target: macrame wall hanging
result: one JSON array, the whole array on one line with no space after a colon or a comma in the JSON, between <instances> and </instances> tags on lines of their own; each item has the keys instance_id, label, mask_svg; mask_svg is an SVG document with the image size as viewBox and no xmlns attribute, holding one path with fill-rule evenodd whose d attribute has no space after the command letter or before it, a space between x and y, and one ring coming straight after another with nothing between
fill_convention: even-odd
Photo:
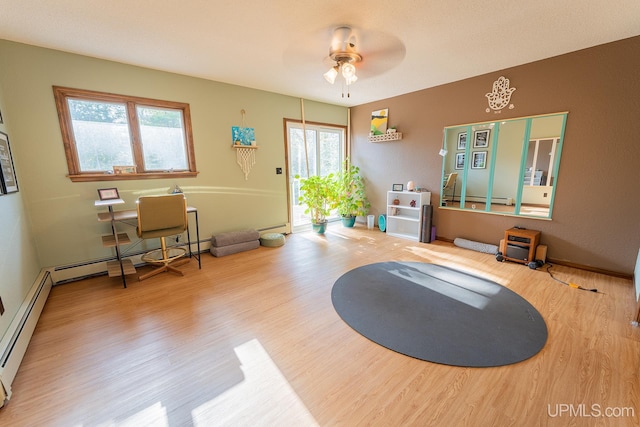
<instances>
[{"instance_id":1,"label":"macrame wall hanging","mask_svg":"<svg viewBox=\"0 0 640 427\"><path fill-rule=\"evenodd\" d=\"M232 126L232 139L233 143L232 147L236 150L237 163L243 172L246 180L247 180L252 167L255 163L255 153L258 147L257 147L254 128L246 127L246 113L244 109L241 110L242 120L242 126Z\"/></svg>"}]
</instances>

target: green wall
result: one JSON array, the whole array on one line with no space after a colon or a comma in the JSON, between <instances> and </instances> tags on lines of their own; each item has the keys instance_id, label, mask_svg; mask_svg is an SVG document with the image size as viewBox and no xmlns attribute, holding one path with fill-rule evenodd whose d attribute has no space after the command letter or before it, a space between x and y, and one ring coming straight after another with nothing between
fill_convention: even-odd
<instances>
[{"instance_id":1,"label":"green wall","mask_svg":"<svg viewBox=\"0 0 640 427\"><path fill-rule=\"evenodd\" d=\"M15 316L27 293L40 271L40 267L33 235L29 226L28 215L24 208L24 192L20 191L6 195L0 195L0 297L5 311L0 317L0 341ZM13 156L18 177L18 184L21 191L23 184L21 178L22 164L15 152L17 143L13 136L13 127L8 125L12 122L13 116L5 101L4 87L2 83L7 67L0 47L0 111L5 122L0 125L0 131L9 135L10 146L14 151Z\"/></svg>"},{"instance_id":2,"label":"green wall","mask_svg":"<svg viewBox=\"0 0 640 427\"><path fill-rule=\"evenodd\" d=\"M286 168L283 118L301 119L300 100L293 97L159 71L0 40L0 63L4 65L0 83L4 97L4 107L11 122L11 140L15 156L19 161L18 178L20 193L30 220L30 228L42 267L68 265L111 256L113 250L101 246L100 235L109 231L108 226L97 222L98 209L94 205L98 188L117 187L126 204L123 209L133 209L135 201L141 194L164 194L177 183L184 191L189 204L198 208L201 240L214 233L243 228L265 228L287 223L286 179L284 174L276 175L276 167ZM68 172L52 89L54 85L190 103L197 168L200 173L196 178L134 180L130 181L73 183L66 176ZM257 144L256 163L246 181L236 161L236 152L231 147L231 127L242 125L241 109L246 111L246 126L255 128ZM345 125L347 121L347 108L305 100L305 120ZM20 262L21 256L18 252L6 255L13 262Z\"/></svg>"}]
</instances>

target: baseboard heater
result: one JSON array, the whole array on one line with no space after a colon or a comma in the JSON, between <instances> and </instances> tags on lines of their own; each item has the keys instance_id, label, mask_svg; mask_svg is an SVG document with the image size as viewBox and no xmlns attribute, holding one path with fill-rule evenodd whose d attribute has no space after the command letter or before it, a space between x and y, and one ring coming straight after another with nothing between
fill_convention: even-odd
<instances>
[{"instance_id":1,"label":"baseboard heater","mask_svg":"<svg viewBox=\"0 0 640 427\"><path fill-rule=\"evenodd\" d=\"M0 343L0 408L11 398L11 386L27 348L54 281L49 271L43 269L37 278L2 339Z\"/></svg>"},{"instance_id":2,"label":"baseboard heater","mask_svg":"<svg viewBox=\"0 0 640 427\"><path fill-rule=\"evenodd\" d=\"M258 229L256 230L262 233L263 232L268 231L273 233L290 234L291 230L290 223L286 223L284 224L276 225Z\"/></svg>"}]
</instances>

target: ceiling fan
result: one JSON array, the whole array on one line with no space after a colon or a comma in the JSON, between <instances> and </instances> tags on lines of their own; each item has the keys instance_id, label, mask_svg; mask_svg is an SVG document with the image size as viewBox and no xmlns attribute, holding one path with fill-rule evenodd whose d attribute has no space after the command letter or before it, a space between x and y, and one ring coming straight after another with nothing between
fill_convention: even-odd
<instances>
[{"instance_id":1,"label":"ceiling fan","mask_svg":"<svg viewBox=\"0 0 640 427\"><path fill-rule=\"evenodd\" d=\"M302 76L306 76L310 84L314 84L321 75L329 82L342 84L342 97L350 97L348 90L353 83L357 82L373 83L369 80L387 72L401 63L405 57L406 49L403 42L397 37L374 28L361 27L343 24L329 27L323 27L301 34L293 40L283 53L283 60L287 67Z\"/></svg>"},{"instance_id":2,"label":"ceiling fan","mask_svg":"<svg viewBox=\"0 0 640 427\"><path fill-rule=\"evenodd\" d=\"M358 78L356 74L356 68L354 64L361 62L363 57L356 51L356 38L350 27L339 27L334 31L329 54L330 59L335 63L323 76L327 82L334 84L336 78L340 72L344 79L347 87L351 84L356 82ZM351 95L347 90L347 98Z\"/></svg>"}]
</instances>

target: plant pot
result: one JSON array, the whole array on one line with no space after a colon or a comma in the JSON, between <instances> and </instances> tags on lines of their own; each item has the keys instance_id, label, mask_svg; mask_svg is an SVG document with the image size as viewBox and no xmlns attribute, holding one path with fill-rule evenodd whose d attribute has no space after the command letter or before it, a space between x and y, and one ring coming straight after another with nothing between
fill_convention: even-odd
<instances>
[{"instance_id":1,"label":"plant pot","mask_svg":"<svg viewBox=\"0 0 640 427\"><path fill-rule=\"evenodd\" d=\"M316 223L312 223L312 230L317 233L320 234L324 234L326 230L327 222L325 221L326 222Z\"/></svg>"},{"instance_id":2,"label":"plant pot","mask_svg":"<svg viewBox=\"0 0 640 427\"><path fill-rule=\"evenodd\" d=\"M350 228L354 227L356 219L356 216L345 216L341 217L342 226Z\"/></svg>"}]
</instances>

